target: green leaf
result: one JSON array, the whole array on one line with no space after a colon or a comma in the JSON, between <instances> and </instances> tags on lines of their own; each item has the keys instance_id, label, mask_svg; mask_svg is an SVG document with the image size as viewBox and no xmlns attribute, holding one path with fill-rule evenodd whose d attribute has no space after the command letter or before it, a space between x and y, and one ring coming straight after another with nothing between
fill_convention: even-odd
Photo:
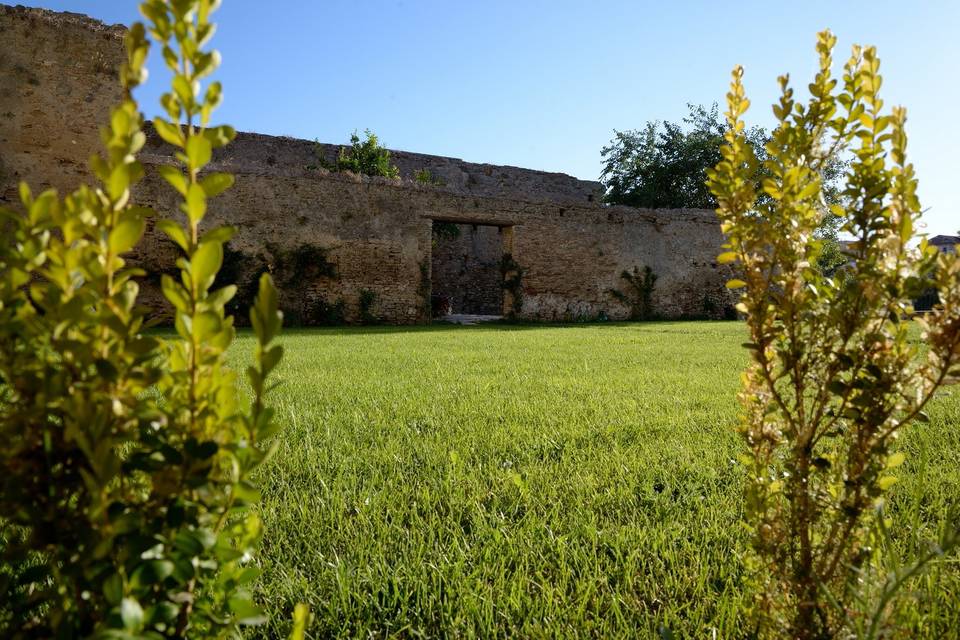
<instances>
[{"instance_id":1,"label":"green leaf","mask_svg":"<svg viewBox=\"0 0 960 640\"><path fill-rule=\"evenodd\" d=\"M133 572L130 579L132 587L136 589L150 586L161 582L174 573L174 564L167 560L150 560L139 565Z\"/></svg>"},{"instance_id":2,"label":"green leaf","mask_svg":"<svg viewBox=\"0 0 960 640\"><path fill-rule=\"evenodd\" d=\"M124 135L128 133L131 125L131 120L129 114L122 108L114 108L111 114L111 129L115 135Z\"/></svg>"},{"instance_id":3,"label":"green leaf","mask_svg":"<svg viewBox=\"0 0 960 640\"><path fill-rule=\"evenodd\" d=\"M273 370L282 358L283 353L283 349L282 345L276 345L268 349L264 350L261 356L261 364L264 374L266 374Z\"/></svg>"},{"instance_id":4,"label":"green leaf","mask_svg":"<svg viewBox=\"0 0 960 640\"><path fill-rule=\"evenodd\" d=\"M107 578L103 584L103 593L109 605L115 606L121 603L123 596L123 580L119 573L114 573Z\"/></svg>"},{"instance_id":5,"label":"green leaf","mask_svg":"<svg viewBox=\"0 0 960 640\"><path fill-rule=\"evenodd\" d=\"M305 640L305 634L309 619L309 607L304 603L296 603L293 617L294 619L293 627L288 640Z\"/></svg>"},{"instance_id":6,"label":"green leaf","mask_svg":"<svg viewBox=\"0 0 960 640\"><path fill-rule=\"evenodd\" d=\"M111 199L115 201L119 200L127 190L130 184L130 170L129 165L122 163L113 168L107 182L107 191Z\"/></svg>"},{"instance_id":7,"label":"green leaf","mask_svg":"<svg viewBox=\"0 0 960 640\"><path fill-rule=\"evenodd\" d=\"M257 606L251 601L250 597L244 594L240 594L232 597L228 600L230 609L236 616L238 624L245 626L252 626L264 624L268 619L261 608Z\"/></svg>"},{"instance_id":8,"label":"green leaf","mask_svg":"<svg viewBox=\"0 0 960 640\"><path fill-rule=\"evenodd\" d=\"M887 490L895 484L898 480L898 478L893 476L884 476L879 479L877 483L878 487L882 490Z\"/></svg>"},{"instance_id":9,"label":"green leaf","mask_svg":"<svg viewBox=\"0 0 960 640\"><path fill-rule=\"evenodd\" d=\"M248 566L242 570L235 576L233 578L234 583L239 586L251 583L259 577L262 572L258 567L252 566Z\"/></svg>"},{"instance_id":10,"label":"green leaf","mask_svg":"<svg viewBox=\"0 0 960 640\"><path fill-rule=\"evenodd\" d=\"M718 264L725 264L737 261L737 254L733 251L721 253L717 258Z\"/></svg>"},{"instance_id":11,"label":"green leaf","mask_svg":"<svg viewBox=\"0 0 960 640\"><path fill-rule=\"evenodd\" d=\"M188 185L186 177L177 167L170 165L162 165L158 167L158 171L163 178L182 196L186 196Z\"/></svg>"},{"instance_id":12,"label":"green leaf","mask_svg":"<svg viewBox=\"0 0 960 640\"><path fill-rule=\"evenodd\" d=\"M263 273L260 279L258 292L253 309L251 309L251 319L254 326L260 343L268 344L279 331L283 316L277 311L278 305L277 292L272 279L268 273ZM252 319L255 314L257 316L256 320Z\"/></svg>"},{"instance_id":13,"label":"green leaf","mask_svg":"<svg viewBox=\"0 0 960 640\"><path fill-rule=\"evenodd\" d=\"M168 624L175 620L180 611L180 605L170 602L159 602L152 607L153 612L150 618L150 623L154 624L161 621Z\"/></svg>"},{"instance_id":14,"label":"green leaf","mask_svg":"<svg viewBox=\"0 0 960 640\"><path fill-rule=\"evenodd\" d=\"M236 233L236 228L229 226L220 226L209 230L201 236L201 242L214 241L225 243L232 239Z\"/></svg>"},{"instance_id":15,"label":"green leaf","mask_svg":"<svg viewBox=\"0 0 960 640\"><path fill-rule=\"evenodd\" d=\"M137 631L142 627L143 621L143 611L140 604L135 599L127 597L122 599L121 606L121 618L125 628L131 631Z\"/></svg>"},{"instance_id":16,"label":"green leaf","mask_svg":"<svg viewBox=\"0 0 960 640\"><path fill-rule=\"evenodd\" d=\"M236 136L236 131L231 127L226 125L206 129L203 134L211 144L213 148L220 148L230 143Z\"/></svg>"},{"instance_id":17,"label":"green leaf","mask_svg":"<svg viewBox=\"0 0 960 640\"><path fill-rule=\"evenodd\" d=\"M205 215L207 206L206 199L206 195L202 187L199 184L193 183L189 185L185 206L187 216L192 223L196 223L202 220Z\"/></svg>"},{"instance_id":18,"label":"green leaf","mask_svg":"<svg viewBox=\"0 0 960 640\"><path fill-rule=\"evenodd\" d=\"M141 216L128 214L122 218L109 235L108 243L111 251L116 255L124 253L136 245L142 237L144 231L145 223Z\"/></svg>"},{"instance_id":19,"label":"green leaf","mask_svg":"<svg viewBox=\"0 0 960 640\"><path fill-rule=\"evenodd\" d=\"M176 74L173 79L171 85L178 99L185 105L192 105L194 98L194 87L188 79L183 74Z\"/></svg>"},{"instance_id":20,"label":"green leaf","mask_svg":"<svg viewBox=\"0 0 960 640\"><path fill-rule=\"evenodd\" d=\"M164 274L161 278L161 290L166 298L176 309L182 313L187 313L190 308L190 302L188 294L180 284L175 281L168 275Z\"/></svg>"},{"instance_id":21,"label":"green leaf","mask_svg":"<svg viewBox=\"0 0 960 640\"><path fill-rule=\"evenodd\" d=\"M258 369L251 366L247 368L247 372L251 387L252 387L255 394L261 394L263 390L263 377ZM256 328L259 318L253 314L255 310L251 309L251 317Z\"/></svg>"},{"instance_id":22,"label":"green leaf","mask_svg":"<svg viewBox=\"0 0 960 640\"><path fill-rule=\"evenodd\" d=\"M206 342L214 335L220 331L221 325L221 321L218 314L211 312L203 312L195 316L193 320L192 329L194 338L199 342Z\"/></svg>"},{"instance_id":23,"label":"green leaf","mask_svg":"<svg viewBox=\"0 0 960 640\"><path fill-rule=\"evenodd\" d=\"M208 164L212 156L212 146L210 141L207 137L199 135L193 135L188 140L186 146L186 154L191 168L195 169L199 169Z\"/></svg>"},{"instance_id":24,"label":"green leaf","mask_svg":"<svg viewBox=\"0 0 960 640\"><path fill-rule=\"evenodd\" d=\"M157 116L153 122L155 129L162 139L172 145L179 147L183 147L184 143L183 133L180 127Z\"/></svg>"},{"instance_id":25,"label":"green leaf","mask_svg":"<svg viewBox=\"0 0 960 640\"><path fill-rule=\"evenodd\" d=\"M222 83L214 81L208 87L204 99L204 105L210 110L214 109L220 105L222 101Z\"/></svg>"},{"instance_id":26,"label":"green leaf","mask_svg":"<svg viewBox=\"0 0 960 640\"><path fill-rule=\"evenodd\" d=\"M174 547L179 551L190 556L198 556L204 551L204 545L192 531L186 530L178 532L173 541Z\"/></svg>"},{"instance_id":27,"label":"green leaf","mask_svg":"<svg viewBox=\"0 0 960 640\"><path fill-rule=\"evenodd\" d=\"M212 173L201 179L201 185L207 196L212 198L219 195L231 187L234 183L234 175L226 173Z\"/></svg>"},{"instance_id":28,"label":"green leaf","mask_svg":"<svg viewBox=\"0 0 960 640\"><path fill-rule=\"evenodd\" d=\"M218 289L210 294L207 301L210 306L216 308L221 308L235 296L237 289L236 285L228 285Z\"/></svg>"},{"instance_id":29,"label":"green leaf","mask_svg":"<svg viewBox=\"0 0 960 640\"><path fill-rule=\"evenodd\" d=\"M843 395L847 390L847 385L843 381L834 379L830 381L827 385L828 390L835 395Z\"/></svg>"},{"instance_id":30,"label":"green leaf","mask_svg":"<svg viewBox=\"0 0 960 640\"><path fill-rule=\"evenodd\" d=\"M892 469L898 467L904 463L905 459L905 454L901 452L897 452L888 457L886 464L886 469Z\"/></svg>"},{"instance_id":31,"label":"green leaf","mask_svg":"<svg viewBox=\"0 0 960 640\"><path fill-rule=\"evenodd\" d=\"M223 256L222 244L215 241L201 243L191 260L191 273L194 283L198 288L205 289L209 287L220 268Z\"/></svg>"},{"instance_id":32,"label":"green leaf","mask_svg":"<svg viewBox=\"0 0 960 640\"><path fill-rule=\"evenodd\" d=\"M29 209L33 201L31 190L28 184L24 181L20 181L19 186L19 194L21 202L23 206Z\"/></svg>"},{"instance_id":33,"label":"green leaf","mask_svg":"<svg viewBox=\"0 0 960 640\"><path fill-rule=\"evenodd\" d=\"M207 460L216 454L219 449L218 445L215 441L207 440L201 443L196 441L196 439L191 438L186 442L185 447L186 452L192 457L199 460Z\"/></svg>"},{"instance_id":34,"label":"green leaf","mask_svg":"<svg viewBox=\"0 0 960 640\"><path fill-rule=\"evenodd\" d=\"M156 227L162 231L172 240L186 252L189 248L189 241L185 231L180 225L173 221L168 219L157 221Z\"/></svg>"},{"instance_id":35,"label":"green leaf","mask_svg":"<svg viewBox=\"0 0 960 640\"><path fill-rule=\"evenodd\" d=\"M234 488L234 492L237 498L248 503L254 503L259 501L261 496L258 488L249 482L245 481L240 481Z\"/></svg>"}]
</instances>

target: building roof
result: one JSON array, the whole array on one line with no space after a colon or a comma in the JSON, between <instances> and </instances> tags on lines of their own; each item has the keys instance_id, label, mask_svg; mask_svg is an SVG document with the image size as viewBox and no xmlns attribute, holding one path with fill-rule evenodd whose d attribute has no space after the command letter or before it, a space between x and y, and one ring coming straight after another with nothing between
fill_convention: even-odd
<instances>
[{"instance_id":1,"label":"building roof","mask_svg":"<svg viewBox=\"0 0 960 640\"><path fill-rule=\"evenodd\" d=\"M938 235L930 239L929 244L939 246L948 246L960 244L960 236Z\"/></svg>"}]
</instances>

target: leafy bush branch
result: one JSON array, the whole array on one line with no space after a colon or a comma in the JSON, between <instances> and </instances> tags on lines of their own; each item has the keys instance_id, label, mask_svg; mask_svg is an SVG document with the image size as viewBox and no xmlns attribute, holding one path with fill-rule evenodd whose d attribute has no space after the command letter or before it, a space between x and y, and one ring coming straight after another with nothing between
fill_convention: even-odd
<instances>
[{"instance_id":1,"label":"leafy bush branch","mask_svg":"<svg viewBox=\"0 0 960 640\"><path fill-rule=\"evenodd\" d=\"M818 35L819 66L807 103L798 102L786 76L780 77L781 99L772 107L778 123L760 159L747 137L742 117L748 108L739 67L734 70L728 100L728 125L721 161L710 173L710 185L729 244L719 262L737 262L743 276L727 286L744 290L738 308L747 318L752 361L743 378L741 431L748 449L746 511L762 598L758 605L761 636L804 638L848 637L861 631L871 638L885 631L886 605L902 581L889 582L879 528L886 527L885 498L905 457L895 446L897 437L911 421L925 420L924 409L940 387L960 380L960 258L913 240L921 210L913 166L907 160L906 111L898 106L885 113L879 93L881 79L876 49L855 46L839 80L830 74L835 36L826 31ZM855 238L852 261L840 278L831 278L816 267L825 245L816 233L824 218L824 165L843 150L853 153L839 201L828 213L839 218L841 231ZM915 323L921 334L922 345L910 340L912 303L932 282L940 292L940 307ZM919 567L956 545L958 537L951 532L934 554L921 558ZM767 176L759 187L755 177L761 172ZM960 520L947 523L955 533Z\"/></svg>"},{"instance_id":2,"label":"leafy bush branch","mask_svg":"<svg viewBox=\"0 0 960 640\"><path fill-rule=\"evenodd\" d=\"M263 531L259 520L248 508L259 499L252 474L273 453L269 438L278 430L266 401L270 377L283 353L274 342L282 322L270 276L261 277L250 317L257 340L253 363L247 370L253 400L241 403L236 375L226 367L226 351L234 336L233 320L224 310L236 287L212 288L232 228L201 229L209 201L233 185L231 175L205 171L214 149L228 144L236 134L229 126L208 126L221 98L220 83L200 84L220 63L217 53L202 49L215 29L209 18L218 4L210 0L145 0L140 7L172 73L171 90L160 99L165 115L153 121L160 136L175 148L179 165L160 167L161 176L180 195L181 220L161 219L156 225L182 249L177 280L164 274L161 290L175 309L176 338L166 340L144 332L146 310L137 304L139 271L127 267L124 257L140 242L150 210L131 203L131 191L145 173L136 156L145 143L142 117L131 93L146 78L147 28L136 22L125 38L126 57L120 75L124 98L103 130L104 151L91 162L97 186L83 186L63 200L52 190L35 197L25 184L19 189L23 211L0 211L0 425L4 446L0 454L0 634L4 637L219 637L239 635L240 626L260 623L264 619L249 590L259 571L251 561Z\"/></svg>"}]
</instances>

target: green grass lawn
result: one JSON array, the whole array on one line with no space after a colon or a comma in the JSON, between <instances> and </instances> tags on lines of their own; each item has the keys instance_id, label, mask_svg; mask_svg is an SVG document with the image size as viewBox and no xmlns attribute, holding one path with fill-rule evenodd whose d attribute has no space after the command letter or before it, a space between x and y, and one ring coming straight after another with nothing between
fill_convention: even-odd
<instances>
[{"instance_id":1,"label":"green grass lawn","mask_svg":"<svg viewBox=\"0 0 960 640\"><path fill-rule=\"evenodd\" d=\"M265 536L260 596L271 612L270 625L255 632L275 638L287 629L294 602L306 601L316 616L311 636L416 637L457 636L582 637L655 636L661 624L679 637L735 637L747 631L743 607L753 594L740 555L746 539L741 526L741 468L735 463L738 374L746 362L742 323L380 328L286 331L286 353L273 403L285 428L278 453L263 474ZM930 423L911 427L901 442L909 458L891 495L903 545L934 537L945 506L960 495L960 394L935 401ZM920 637L946 637L960 627L960 573L956 556L916 583L919 613L910 622ZM244 334L231 352L237 365L248 359L253 340Z\"/></svg>"}]
</instances>

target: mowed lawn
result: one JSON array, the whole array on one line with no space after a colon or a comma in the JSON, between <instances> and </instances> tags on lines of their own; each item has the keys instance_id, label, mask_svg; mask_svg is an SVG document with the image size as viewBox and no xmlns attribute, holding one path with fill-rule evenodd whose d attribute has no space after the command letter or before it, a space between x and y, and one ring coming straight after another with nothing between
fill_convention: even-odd
<instances>
[{"instance_id":1,"label":"mowed lawn","mask_svg":"<svg viewBox=\"0 0 960 640\"><path fill-rule=\"evenodd\" d=\"M311 637L654 637L667 628L677 637L739 637L748 631L745 608L754 593L740 554L747 540L742 525L740 443L736 432L738 375L746 361L742 323L687 322L561 326L499 326L288 330L283 337L286 353L272 400L284 428L276 457L262 473L264 538L260 594L272 621L252 634L277 638L288 629L293 603L307 601L316 617ZM930 409L931 423L913 426L900 441L908 457L892 496L899 541L906 549L934 536L947 505L960 499L960 395L940 397ZM905 622L922 637L951 637L960 626L960 570L956 554L912 586L918 598ZM230 352L235 365L243 365L254 343L245 333Z\"/></svg>"}]
</instances>

